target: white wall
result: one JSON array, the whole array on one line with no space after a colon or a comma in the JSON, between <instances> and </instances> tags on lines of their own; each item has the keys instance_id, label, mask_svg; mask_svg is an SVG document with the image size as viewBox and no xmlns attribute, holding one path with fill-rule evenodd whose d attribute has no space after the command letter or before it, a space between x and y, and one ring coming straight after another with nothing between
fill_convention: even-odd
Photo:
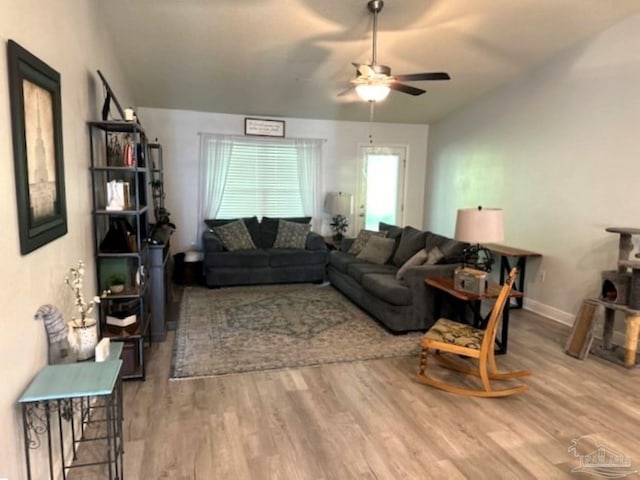
<instances>
[{"instance_id":1,"label":"white wall","mask_svg":"<svg viewBox=\"0 0 640 480\"><path fill-rule=\"evenodd\" d=\"M3 0L0 17L0 143L0 223L3 227L0 243L2 254L2 276L0 292L0 366L2 386L0 390L0 477L15 480L26 478L22 429L17 400L38 370L47 363L47 344L44 326L33 318L39 305L51 303L61 307L67 319L71 318L73 297L64 289L63 280L68 269L82 259L88 264L86 295L94 295L90 288L94 286L93 255L90 209L88 131L85 121L97 119L103 96L95 74L97 68L103 72L122 101L126 101L128 93L123 81L120 69L111 52L108 39L94 10L94 2L90 0L67 0L56 2L45 0ZM61 77L64 158L68 230L66 235L25 256L20 255L9 100L6 43L9 38L14 40L60 73ZM41 466L44 459L38 457L35 467ZM40 471L33 478L47 478ZM47 452L44 445L39 453Z\"/></svg>"},{"instance_id":2,"label":"white wall","mask_svg":"<svg viewBox=\"0 0 640 480\"><path fill-rule=\"evenodd\" d=\"M356 193L358 144L368 145L370 132L376 144L390 143L409 145L408 154L405 223L422 228L428 125L385 124L362 122L341 122L322 120L283 118L286 122L286 136L292 138L321 138L326 140L323 146L323 192L338 191ZM153 140L156 136L163 147L165 174L166 206L178 228L172 237L171 249L175 252L190 249L195 240L199 219L197 213L199 133L243 134L245 116L202 112L143 108L138 107L137 111L148 135Z\"/></svg>"},{"instance_id":3,"label":"white wall","mask_svg":"<svg viewBox=\"0 0 640 480\"><path fill-rule=\"evenodd\" d=\"M634 16L586 42L576 46L526 75L522 79L430 126L425 224L448 235L453 233L456 209L480 205L505 208L506 244L541 252L545 258L531 263L526 286L529 307L564 321L572 322L582 299L598 294L601 270L616 268L618 237L603 230L610 226L640 227L640 203L638 199L640 172L640 49L640 16Z\"/></svg>"}]
</instances>

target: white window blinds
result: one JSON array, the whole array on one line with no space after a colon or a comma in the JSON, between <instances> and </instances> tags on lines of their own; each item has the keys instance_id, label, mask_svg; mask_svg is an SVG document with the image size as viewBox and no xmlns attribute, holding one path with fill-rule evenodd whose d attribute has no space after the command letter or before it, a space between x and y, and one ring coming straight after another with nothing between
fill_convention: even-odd
<instances>
[{"instance_id":1,"label":"white window blinds","mask_svg":"<svg viewBox=\"0 0 640 480\"><path fill-rule=\"evenodd\" d=\"M304 212L300 187L297 150L295 144L291 142L270 141L249 139L234 141L221 203L217 218L235 218L255 215L259 217L266 216L272 217L303 216Z\"/></svg>"}]
</instances>

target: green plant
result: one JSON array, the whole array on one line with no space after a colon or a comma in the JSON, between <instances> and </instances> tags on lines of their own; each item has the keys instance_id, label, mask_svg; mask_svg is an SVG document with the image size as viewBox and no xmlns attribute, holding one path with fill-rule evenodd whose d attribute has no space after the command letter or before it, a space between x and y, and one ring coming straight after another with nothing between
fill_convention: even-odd
<instances>
[{"instance_id":1,"label":"green plant","mask_svg":"<svg viewBox=\"0 0 640 480\"><path fill-rule=\"evenodd\" d=\"M165 225L173 229L176 229L176 225L170 221L170 212L163 207L160 207L155 210L156 222L157 225Z\"/></svg>"},{"instance_id":2,"label":"green plant","mask_svg":"<svg viewBox=\"0 0 640 480\"><path fill-rule=\"evenodd\" d=\"M349 225L346 217L342 215L338 214L333 217L330 225L335 237L337 238L341 238L347 230Z\"/></svg>"},{"instance_id":3,"label":"green plant","mask_svg":"<svg viewBox=\"0 0 640 480\"><path fill-rule=\"evenodd\" d=\"M120 274L113 274L108 277L107 282L107 287L110 287L114 285L125 285L126 281L126 277L124 275Z\"/></svg>"}]
</instances>

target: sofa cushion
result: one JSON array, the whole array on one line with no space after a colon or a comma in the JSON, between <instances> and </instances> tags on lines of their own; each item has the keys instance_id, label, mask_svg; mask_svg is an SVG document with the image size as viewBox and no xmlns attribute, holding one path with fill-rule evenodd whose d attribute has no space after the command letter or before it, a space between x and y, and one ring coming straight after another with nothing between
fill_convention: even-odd
<instances>
[{"instance_id":1,"label":"sofa cushion","mask_svg":"<svg viewBox=\"0 0 640 480\"><path fill-rule=\"evenodd\" d=\"M348 268L350 264L357 263L367 263L363 260L360 260L355 256L342 251L334 250L329 252L329 264L344 274L348 274Z\"/></svg>"},{"instance_id":2,"label":"sofa cushion","mask_svg":"<svg viewBox=\"0 0 640 480\"><path fill-rule=\"evenodd\" d=\"M362 250L371 236L375 236L386 237L388 232L383 232L361 229L348 251L351 255L358 255Z\"/></svg>"},{"instance_id":3,"label":"sofa cushion","mask_svg":"<svg viewBox=\"0 0 640 480\"><path fill-rule=\"evenodd\" d=\"M432 249L437 246L439 247L451 239L447 237L428 231L426 236L424 248L428 253Z\"/></svg>"},{"instance_id":4,"label":"sofa cushion","mask_svg":"<svg viewBox=\"0 0 640 480\"><path fill-rule=\"evenodd\" d=\"M277 235L280 218L271 218L266 216L261 219L260 226L260 248L272 248L274 244ZM281 219L291 222L306 224L310 223L312 217L287 217Z\"/></svg>"},{"instance_id":5,"label":"sofa cushion","mask_svg":"<svg viewBox=\"0 0 640 480\"><path fill-rule=\"evenodd\" d=\"M311 226L308 224L296 223L281 219L279 223L277 234L272 248L305 249L306 238Z\"/></svg>"},{"instance_id":6,"label":"sofa cushion","mask_svg":"<svg viewBox=\"0 0 640 480\"><path fill-rule=\"evenodd\" d=\"M388 264L380 265L366 262L364 263L351 263L347 268L347 274L359 283L361 283L364 275L374 273L396 274L397 270L395 266Z\"/></svg>"},{"instance_id":7,"label":"sofa cushion","mask_svg":"<svg viewBox=\"0 0 640 480\"><path fill-rule=\"evenodd\" d=\"M397 272L396 279L400 281L404 278L404 274L407 269L412 266L418 266L423 264L427 261L428 257L427 252L423 249L421 249L404 263Z\"/></svg>"},{"instance_id":8,"label":"sofa cushion","mask_svg":"<svg viewBox=\"0 0 640 480\"><path fill-rule=\"evenodd\" d=\"M392 255L395 244L395 240L391 238L380 237L376 236L371 236L360 253L356 257L376 264L385 264Z\"/></svg>"},{"instance_id":9,"label":"sofa cushion","mask_svg":"<svg viewBox=\"0 0 640 480\"><path fill-rule=\"evenodd\" d=\"M387 238L399 239L401 237L403 229L399 226L388 224L384 222L379 222L378 230L382 232L387 232Z\"/></svg>"},{"instance_id":10,"label":"sofa cushion","mask_svg":"<svg viewBox=\"0 0 640 480\"><path fill-rule=\"evenodd\" d=\"M245 224L251 236L253 243L257 247L261 244L260 235L260 224L256 216L251 217L244 217L241 219ZM228 224L239 219L207 219L203 221L211 231L216 227Z\"/></svg>"},{"instance_id":11,"label":"sofa cushion","mask_svg":"<svg viewBox=\"0 0 640 480\"><path fill-rule=\"evenodd\" d=\"M379 222L378 231L387 231L387 238L393 238L395 241L395 243L391 258L388 260L392 261L394 255L397 250L401 237L403 229L399 226L388 224L384 222Z\"/></svg>"},{"instance_id":12,"label":"sofa cushion","mask_svg":"<svg viewBox=\"0 0 640 480\"><path fill-rule=\"evenodd\" d=\"M425 240L428 232L418 230L410 226L406 226L403 230L399 245L393 257L393 262L397 267L401 267L404 263L416 253L425 247Z\"/></svg>"},{"instance_id":13,"label":"sofa cushion","mask_svg":"<svg viewBox=\"0 0 640 480\"><path fill-rule=\"evenodd\" d=\"M223 225L219 226L213 228L214 233L220 238L225 248L230 251L255 249L256 247L243 220L237 220Z\"/></svg>"},{"instance_id":14,"label":"sofa cushion","mask_svg":"<svg viewBox=\"0 0 640 480\"><path fill-rule=\"evenodd\" d=\"M269 255L266 250L258 249L233 252L226 252L206 253L204 260L204 267L217 267L244 268L267 267L269 264Z\"/></svg>"},{"instance_id":15,"label":"sofa cushion","mask_svg":"<svg viewBox=\"0 0 640 480\"><path fill-rule=\"evenodd\" d=\"M410 288L396 280L395 274L373 273L364 275L361 283L363 288L381 300L391 304L403 306L412 304L412 298Z\"/></svg>"},{"instance_id":16,"label":"sofa cushion","mask_svg":"<svg viewBox=\"0 0 640 480\"><path fill-rule=\"evenodd\" d=\"M465 243L457 241L452 239L448 239L448 240L438 247L442 253L443 257L437 262L440 264L446 264L463 262L464 258L464 250L468 245Z\"/></svg>"},{"instance_id":17,"label":"sofa cushion","mask_svg":"<svg viewBox=\"0 0 640 480\"><path fill-rule=\"evenodd\" d=\"M269 254L269 266L274 267L302 266L311 265L326 264L327 255L325 251L314 251L298 249L274 249L268 250Z\"/></svg>"}]
</instances>

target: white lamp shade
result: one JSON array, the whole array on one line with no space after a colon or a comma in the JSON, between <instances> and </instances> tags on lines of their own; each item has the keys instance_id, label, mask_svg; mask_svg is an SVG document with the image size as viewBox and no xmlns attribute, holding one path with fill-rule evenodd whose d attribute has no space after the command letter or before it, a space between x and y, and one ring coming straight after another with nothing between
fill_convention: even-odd
<instances>
[{"instance_id":1,"label":"white lamp shade","mask_svg":"<svg viewBox=\"0 0 640 480\"><path fill-rule=\"evenodd\" d=\"M390 92L390 88L386 85L366 84L360 84L355 87L356 91L360 98L366 101L373 102L377 102L386 99Z\"/></svg>"},{"instance_id":2,"label":"white lamp shade","mask_svg":"<svg viewBox=\"0 0 640 480\"><path fill-rule=\"evenodd\" d=\"M331 192L326 194L325 203L325 211L332 215L341 215L346 216L351 214L352 210L352 195L347 193L339 192Z\"/></svg>"},{"instance_id":3,"label":"white lamp shade","mask_svg":"<svg viewBox=\"0 0 640 480\"><path fill-rule=\"evenodd\" d=\"M482 244L487 243L500 242L504 240L503 209L481 208L469 208L467 209L459 209L457 213L455 236L456 240L473 244Z\"/></svg>"}]
</instances>

